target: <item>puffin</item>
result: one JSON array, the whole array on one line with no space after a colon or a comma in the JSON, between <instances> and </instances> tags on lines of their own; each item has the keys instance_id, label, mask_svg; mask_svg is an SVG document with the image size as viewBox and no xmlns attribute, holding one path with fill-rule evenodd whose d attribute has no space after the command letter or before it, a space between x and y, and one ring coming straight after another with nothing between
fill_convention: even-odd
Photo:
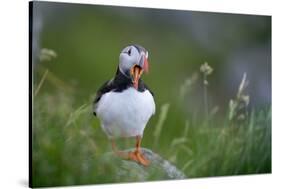
<instances>
[{"instance_id":1,"label":"puffin","mask_svg":"<svg viewBox=\"0 0 281 189\"><path fill-rule=\"evenodd\" d=\"M120 158L134 161L144 166L148 166L150 162L141 151L141 142L144 130L151 116L155 114L155 108L154 94L148 87L141 78L143 73L148 73L149 66L148 59L148 51L140 45L135 44L125 47L121 52L119 58L119 62L116 73L114 78L105 82L99 89L96 94L93 104L93 113L100 120L102 129L110 140L113 151ZM116 146L115 139L120 138L130 138L134 137L136 141L135 150L127 152L119 150Z\"/></svg>"}]
</instances>

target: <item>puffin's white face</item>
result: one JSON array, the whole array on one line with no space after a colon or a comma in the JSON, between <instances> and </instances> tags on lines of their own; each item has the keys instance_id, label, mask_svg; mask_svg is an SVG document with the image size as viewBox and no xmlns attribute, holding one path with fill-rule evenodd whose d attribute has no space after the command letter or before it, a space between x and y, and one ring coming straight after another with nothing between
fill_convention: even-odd
<instances>
[{"instance_id":1,"label":"puffin's white face","mask_svg":"<svg viewBox=\"0 0 281 189\"><path fill-rule=\"evenodd\" d=\"M130 45L132 46L128 46L121 51L119 59L119 68L122 73L126 76L130 78L131 78L135 88L138 88L138 81L141 76L143 72L143 71L148 72L148 52L142 47L138 45Z\"/></svg>"}]
</instances>

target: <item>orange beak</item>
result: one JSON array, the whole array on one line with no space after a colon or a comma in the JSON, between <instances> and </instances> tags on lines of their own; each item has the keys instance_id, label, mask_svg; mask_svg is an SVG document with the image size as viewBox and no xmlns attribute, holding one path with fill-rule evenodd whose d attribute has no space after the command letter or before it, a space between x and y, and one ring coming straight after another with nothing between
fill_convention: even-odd
<instances>
[{"instance_id":1,"label":"orange beak","mask_svg":"<svg viewBox=\"0 0 281 189\"><path fill-rule=\"evenodd\" d=\"M143 72L143 70L140 66L136 65L134 65L131 70L131 74L133 77L133 85L135 89L138 89L138 83L141 76Z\"/></svg>"},{"instance_id":2,"label":"orange beak","mask_svg":"<svg viewBox=\"0 0 281 189\"><path fill-rule=\"evenodd\" d=\"M142 56L140 61L139 65L136 64L131 68L130 73L131 71L131 76L133 76L132 80L134 88L137 89L138 89L139 80L143 72L148 73L149 66L147 58L144 56L146 55Z\"/></svg>"},{"instance_id":3,"label":"orange beak","mask_svg":"<svg viewBox=\"0 0 281 189\"><path fill-rule=\"evenodd\" d=\"M144 60L143 69L145 73L148 73L149 69L149 64L147 58L144 57Z\"/></svg>"}]
</instances>

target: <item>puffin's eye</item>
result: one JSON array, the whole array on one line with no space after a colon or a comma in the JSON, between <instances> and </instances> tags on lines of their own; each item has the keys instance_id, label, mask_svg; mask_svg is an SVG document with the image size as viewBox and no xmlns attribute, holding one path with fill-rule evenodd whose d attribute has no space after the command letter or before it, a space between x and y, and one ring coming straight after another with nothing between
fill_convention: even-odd
<instances>
[{"instance_id":1,"label":"puffin's eye","mask_svg":"<svg viewBox=\"0 0 281 189\"><path fill-rule=\"evenodd\" d=\"M129 49L127 53L128 53L129 57L131 54L131 49Z\"/></svg>"}]
</instances>

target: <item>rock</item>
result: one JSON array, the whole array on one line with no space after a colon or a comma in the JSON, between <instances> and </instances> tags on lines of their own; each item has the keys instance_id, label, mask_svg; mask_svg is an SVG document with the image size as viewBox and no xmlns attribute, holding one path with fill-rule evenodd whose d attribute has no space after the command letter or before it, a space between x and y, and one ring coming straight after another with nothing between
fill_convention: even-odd
<instances>
[{"instance_id":1,"label":"rock","mask_svg":"<svg viewBox=\"0 0 281 189\"><path fill-rule=\"evenodd\" d=\"M111 175L114 175L113 181L123 182L142 181L160 180L179 179L185 179L186 177L184 173L178 169L168 161L164 159L157 154L146 148L142 148L142 151L147 159L150 160L150 165L146 167L133 161L127 160L122 159L116 156L113 152L109 152L103 155L102 162L103 166L110 167L109 163L110 164L114 164L114 169L107 170L106 172ZM132 151L135 149L128 149L127 151Z\"/></svg>"}]
</instances>

